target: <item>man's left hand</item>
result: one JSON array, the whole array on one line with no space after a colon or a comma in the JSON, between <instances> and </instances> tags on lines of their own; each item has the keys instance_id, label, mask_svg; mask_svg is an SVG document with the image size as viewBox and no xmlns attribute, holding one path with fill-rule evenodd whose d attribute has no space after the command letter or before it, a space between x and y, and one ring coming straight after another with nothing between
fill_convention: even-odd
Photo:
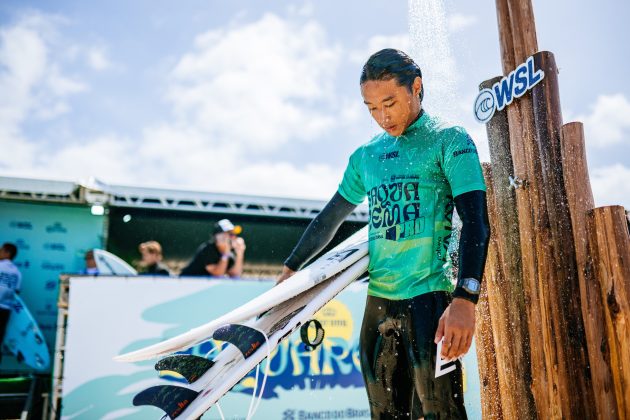
<instances>
[{"instance_id":1,"label":"man's left hand","mask_svg":"<svg viewBox=\"0 0 630 420\"><path fill-rule=\"evenodd\" d=\"M244 239L240 237L236 237L232 242L232 248L238 256L239 255L243 255L246 249L246 247Z\"/></svg>"},{"instance_id":2,"label":"man's left hand","mask_svg":"<svg viewBox=\"0 0 630 420\"><path fill-rule=\"evenodd\" d=\"M454 298L452 302L446 309L440 319L435 338L436 345L442 338L444 339L441 356L445 359L450 361L465 354L469 349L471 345L475 327L475 304L465 299L459 298Z\"/></svg>"}]
</instances>

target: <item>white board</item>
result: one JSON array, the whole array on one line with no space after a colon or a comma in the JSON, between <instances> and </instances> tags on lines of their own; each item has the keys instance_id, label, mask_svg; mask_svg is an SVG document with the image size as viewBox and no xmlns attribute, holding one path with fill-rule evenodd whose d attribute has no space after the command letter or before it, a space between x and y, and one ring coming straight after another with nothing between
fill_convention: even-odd
<instances>
[{"instance_id":1,"label":"white board","mask_svg":"<svg viewBox=\"0 0 630 420\"><path fill-rule=\"evenodd\" d=\"M349 267L368 254L368 231L366 226L336 247L290 278L270 290L228 313L223 316L175 337L131 352L116 356L114 360L126 362L134 362L164 356L190 347L209 338L217 328L229 323L236 323L244 321L265 311L313 287Z\"/></svg>"},{"instance_id":2,"label":"white board","mask_svg":"<svg viewBox=\"0 0 630 420\"><path fill-rule=\"evenodd\" d=\"M49 351L40 328L28 309L20 297L16 294L14 307L11 313L7 327L3 345L8 352L15 355L19 360L36 369L41 370L49 369L50 361Z\"/></svg>"},{"instance_id":3,"label":"white board","mask_svg":"<svg viewBox=\"0 0 630 420\"><path fill-rule=\"evenodd\" d=\"M366 272L369 260L367 256L364 257L341 273L290 299L274 307L258 319L248 321L244 325L261 332L267 339L263 341L259 339L255 342L242 342L238 345L257 349L246 356L234 345L229 345L217 355L211 368L188 388L200 393L182 412L182 406L176 401L168 401L175 404L174 412L168 413L171 418L177 416L178 419L197 419L275 349L283 339L287 338L291 333L313 317L315 313L331 300L347 286ZM162 399L171 391L175 394L181 387L165 385L150 389L150 394L159 394Z\"/></svg>"},{"instance_id":4,"label":"white board","mask_svg":"<svg viewBox=\"0 0 630 420\"><path fill-rule=\"evenodd\" d=\"M115 255L107 251L100 249L94 249L93 252L99 275L114 275L118 276L133 275L137 275L137 271L122 259Z\"/></svg>"}]
</instances>

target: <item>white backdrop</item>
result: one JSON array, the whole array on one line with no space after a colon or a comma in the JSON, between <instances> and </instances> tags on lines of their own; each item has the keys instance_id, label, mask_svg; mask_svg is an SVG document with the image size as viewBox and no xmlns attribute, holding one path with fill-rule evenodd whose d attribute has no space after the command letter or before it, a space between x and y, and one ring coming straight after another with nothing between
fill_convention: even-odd
<instances>
[{"instance_id":1,"label":"white backdrop","mask_svg":"<svg viewBox=\"0 0 630 420\"><path fill-rule=\"evenodd\" d=\"M116 418L159 419L163 411L152 407L133 407L132 400L135 394L148 387L166 382L153 368L154 361L129 364L112 361L112 357L173 336L217 317L271 288L274 282L267 281L150 277L71 277L65 360L63 373L62 414L63 419L112 419ZM366 294L365 284L356 283L350 286L315 316L326 327L326 337L322 345L313 353L305 352L300 343L299 334L295 333L272 354L269 378L256 419L339 418L369 418L369 411L359 365L358 338ZM245 418L254 380L247 377L220 401L226 419ZM465 362L468 374L465 394L471 419L481 418L476 357L471 351ZM193 348L192 353L203 355L212 347L211 342ZM213 407L203 419L220 419L218 411Z\"/></svg>"}]
</instances>

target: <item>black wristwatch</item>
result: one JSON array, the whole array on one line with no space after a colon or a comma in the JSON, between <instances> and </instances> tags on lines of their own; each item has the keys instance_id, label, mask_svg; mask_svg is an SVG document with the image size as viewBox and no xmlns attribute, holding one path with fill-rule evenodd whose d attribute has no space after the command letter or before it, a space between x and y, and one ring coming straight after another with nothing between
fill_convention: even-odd
<instances>
[{"instance_id":1,"label":"black wristwatch","mask_svg":"<svg viewBox=\"0 0 630 420\"><path fill-rule=\"evenodd\" d=\"M459 280L455 289L453 293L453 297L463 298L472 302L475 304L478 302L481 285L480 281L474 278L470 277Z\"/></svg>"}]
</instances>

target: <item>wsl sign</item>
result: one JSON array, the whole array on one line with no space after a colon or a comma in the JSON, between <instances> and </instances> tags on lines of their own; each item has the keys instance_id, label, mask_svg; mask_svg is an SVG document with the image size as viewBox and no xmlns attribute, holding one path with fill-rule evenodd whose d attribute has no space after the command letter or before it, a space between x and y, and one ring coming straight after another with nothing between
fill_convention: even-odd
<instances>
[{"instance_id":1,"label":"wsl sign","mask_svg":"<svg viewBox=\"0 0 630 420\"><path fill-rule=\"evenodd\" d=\"M475 100L474 109L475 119L481 123L486 123L491 119L496 110L500 111L513 102L513 100L522 96L541 81L544 77L544 73L541 69L535 70L533 57L529 57L526 62L520 65L508 75L493 85L491 89L482 89Z\"/></svg>"}]
</instances>

